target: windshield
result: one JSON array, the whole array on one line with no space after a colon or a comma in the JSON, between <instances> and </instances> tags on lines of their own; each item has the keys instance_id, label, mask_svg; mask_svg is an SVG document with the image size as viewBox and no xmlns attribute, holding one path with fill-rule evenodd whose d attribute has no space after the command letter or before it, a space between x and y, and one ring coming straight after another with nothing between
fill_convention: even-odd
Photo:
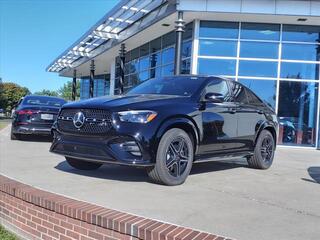
<instances>
[{"instance_id":1,"label":"windshield","mask_svg":"<svg viewBox=\"0 0 320 240\"><path fill-rule=\"evenodd\" d=\"M23 101L23 105L34 105L47 106L60 107L66 103L66 101L62 99L56 98L45 97L37 96L28 96L30 97L26 97Z\"/></svg>"},{"instance_id":2,"label":"windshield","mask_svg":"<svg viewBox=\"0 0 320 240\"><path fill-rule=\"evenodd\" d=\"M129 95L138 94L154 94L169 95L190 96L194 94L200 87L204 81L204 78L194 77L167 77L164 78L151 79L142 83L129 91L127 94Z\"/></svg>"}]
</instances>

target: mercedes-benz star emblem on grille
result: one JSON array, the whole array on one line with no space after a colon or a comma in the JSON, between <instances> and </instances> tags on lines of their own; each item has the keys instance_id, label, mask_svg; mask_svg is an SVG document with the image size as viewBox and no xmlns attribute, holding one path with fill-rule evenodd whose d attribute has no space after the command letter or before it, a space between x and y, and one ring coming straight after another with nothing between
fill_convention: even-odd
<instances>
[{"instance_id":1,"label":"mercedes-benz star emblem on grille","mask_svg":"<svg viewBox=\"0 0 320 240\"><path fill-rule=\"evenodd\" d=\"M82 112L78 112L74 115L73 119L73 123L76 128L79 129L83 126L85 121L85 117L83 113Z\"/></svg>"}]
</instances>

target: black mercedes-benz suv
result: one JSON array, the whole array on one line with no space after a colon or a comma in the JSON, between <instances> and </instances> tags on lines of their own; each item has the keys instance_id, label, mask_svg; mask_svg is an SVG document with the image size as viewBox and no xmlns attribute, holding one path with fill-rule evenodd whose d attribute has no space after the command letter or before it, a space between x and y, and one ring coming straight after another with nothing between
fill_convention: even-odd
<instances>
[{"instance_id":1,"label":"black mercedes-benz suv","mask_svg":"<svg viewBox=\"0 0 320 240\"><path fill-rule=\"evenodd\" d=\"M205 161L240 158L246 158L250 167L261 169L266 169L270 167L273 161L278 130L278 124L277 117L273 110L256 96L253 92L237 82L216 77L188 76L179 76L153 79L142 83L125 94L120 96L95 98L68 104L63 106L53 127L54 139L50 150L55 153L64 155L68 163L75 168L85 170L91 170L99 168L103 164L112 163L146 168L151 179L156 182L168 185L175 185L182 184L189 174L193 163Z\"/></svg>"},{"instance_id":2,"label":"black mercedes-benz suv","mask_svg":"<svg viewBox=\"0 0 320 240\"><path fill-rule=\"evenodd\" d=\"M11 140L16 140L21 139L22 136L27 135L39 135L50 136L52 126L55 121L59 111L62 105L66 103L66 100L56 97L42 96L32 95L28 95L21 99L18 104L12 116L11 136Z\"/></svg>"}]
</instances>

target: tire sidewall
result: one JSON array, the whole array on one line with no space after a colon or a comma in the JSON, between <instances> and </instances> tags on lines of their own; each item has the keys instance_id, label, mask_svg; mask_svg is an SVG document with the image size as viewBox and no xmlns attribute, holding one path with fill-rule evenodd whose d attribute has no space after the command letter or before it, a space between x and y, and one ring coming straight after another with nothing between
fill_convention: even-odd
<instances>
[{"instance_id":1,"label":"tire sidewall","mask_svg":"<svg viewBox=\"0 0 320 240\"><path fill-rule=\"evenodd\" d=\"M168 130L162 137L158 146L156 161L156 166L155 166L161 175L162 181L167 185L179 185L183 183L185 181L189 174L191 170L194 156L194 147L192 142L189 136L186 132L181 129L175 128ZM187 145L189 153L189 157L187 165L185 170L181 176L177 177L172 176L169 172L166 165L166 156L167 150L172 141L176 139L176 138L180 137L184 139Z\"/></svg>"},{"instance_id":2,"label":"tire sidewall","mask_svg":"<svg viewBox=\"0 0 320 240\"><path fill-rule=\"evenodd\" d=\"M255 152L255 156L261 165L262 168L264 169L268 169L272 165L274 157L275 151L275 140L273 136L269 131L265 130L263 130L260 134L256 143ZM263 159L261 153L261 148L263 140L267 137L271 137L271 138L273 142L273 147L272 156L270 160L271 161L265 162Z\"/></svg>"},{"instance_id":3,"label":"tire sidewall","mask_svg":"<svg viewBox=\"0 0 320 240\"><path fill-rule=\"evenodd\" d=\"M20 135L18 134L13 133L13 130L11 126L10 137L10 139L13 140L19 140L20 139Z\"/></svg>"}]
</instances>

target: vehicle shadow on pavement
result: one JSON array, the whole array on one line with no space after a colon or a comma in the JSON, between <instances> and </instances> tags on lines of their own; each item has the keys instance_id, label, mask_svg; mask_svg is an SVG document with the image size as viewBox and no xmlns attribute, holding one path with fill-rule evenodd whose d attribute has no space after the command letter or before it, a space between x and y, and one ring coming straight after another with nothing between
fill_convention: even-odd
<instances>
[{"instance_id":1,"label":"vehicle shadow on pavement","mask_svg":"<svg viewBox=\"0 0 320 240\"><path fill-rule=\"evenodd\" d=\"M118 165L105 165L97 170L91 171L78 170L71 167L66 161L62 161L54 168L56 169L65 172L69 173L74 174L96 178L106 179L120 181L143 182L150 182L150 180L145 169ZM223 171L230 170L235 168L244 167L248 166L243 162L225 162L227 161L221 162L216 161L214 162L198 163L193 165L190 175L194 175L209 172Z\"/></svg>"},{"instance_id":2,"label":"vehicle shadow on pavement","mask_svg":"<svg viewBox=\"0 0 320 240\"><path fill-rule=\"evenodd\" d=\"M194 164L191 171L190 175L194 175L203 173L210 172L224 171L233 169L238 168L247 168L248 166L245 160L240 160L238 161L217 161L200 163Z\"/></svg>"},{"instance_id":3,"label":"vehicle shadow on pavement","mask_svg":"<svg viewBox=\"0 0 320 240\"><path fill-rule=\"evenodd\" d=\"M78 170L71 167L66 161L62 161L54 168L56 169L65 172L80 175L96 178L107 179L111 180L124 181L137 182L148 181L148 177L146 172L144 169L134 168L126 166L114 165L103 165L102 167L97 170L90 171L84 170Z\"/></svg>"},{"instance_id":4,"label":"vehicle shadow on pavement","mask_svg":"<svg viewBox=\"0 0 320 240\"><path fill-rule=\"evenodd\" d=\"M50 136L21 136L19 140L19 141L30 142L52 142L53 140L54 139Z\"/></svg>"},{"instance_id":5,"label":"vehicle shadow on pavement","mask_svg":"<svg viewBox=\"0 0 320 240\"><path fill-rule=\"evenodd\" d=\"M302 180L314 183L316 183L320 184L320 167L310 167L308 168L308 172L309 176L313 179L310 179L302 178Z\"/></svg>"}]
</instances>

